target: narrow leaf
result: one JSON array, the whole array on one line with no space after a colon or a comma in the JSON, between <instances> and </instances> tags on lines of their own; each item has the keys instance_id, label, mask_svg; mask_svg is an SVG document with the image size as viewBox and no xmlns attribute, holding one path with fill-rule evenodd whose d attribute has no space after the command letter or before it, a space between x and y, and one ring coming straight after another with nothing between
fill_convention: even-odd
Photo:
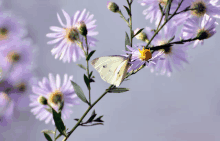
<instances>
[{"instance_id":1,"label":"narrow leaf","mask_svg":"<svg viewBox=\"0 0 220 141\"><path fill-rule=\"evenodd\" d=\"M89 77L90 79L93 73L93 71L91 71L89 75Z\"/></svg>"},{"instance_id":2,"label":"narrow leaf","mask_svg":"<svg viewBox=\"0 0 220 141\"><path fill-rule=\"evenodd\" d=\"M86 59L87 61L90 60L91 56L95 53L96 50L94 50L90 52Z\"/></svg>"},{"instance_id":3,"label":"narrow leaf","mask_svg":"<svg viewBox=\"0 0 220 141\"><path fill-rule=\"evenodd\" d=\"M56 133L52 130L43 130L40 132L50 134L54 134Z\"/></svg>"},{"instance_id":4,"label":"narrow leaf","mask_svg":"<svg viewBox=\"0 0 220 141\"><path fill-rule=\"evenodd\" d=\"M143 28L139 30L133 37L133 38L144 30L144 28Z\"/></svg>"},{"instance_id":5,"label":"narrow leaf","mask_svg":"<svg viewBox=\"0 0 220 141\"><path fill-rule=\"evenodd\" d=\"M89 82L92 83L90 82L95 82L94 79L90 78Z\"/></svg>"},{"instance_id":6,"label":"narrow leaf","mask_svg":"<svg viewBox=\"0 0 220 141\"><path fill-rule=\"evenodd\" d=\"M79 67L85 70L86 70L86 66L85 68L82 64L77 64Z\"/></svg>"},{"instance_id":7,"label":"narrow leaf","mask_svg":"<svg viewBox=\"0 0 220 141\"><path fill-rule=\"evenodd\" d=\"M92 89L90 87L90 82L88 77L84 74L84 80L87 86L88 90Z\"/></svg>"},{"instance_id":8,"label":"narrow leaf","mask_svg":"<svg viewBox=\"0 0 220 141\"><path fill-rule=\"evenodd\" d=\"M75 118L77 119L73 119L77 121L80 119Z\"/></svg>"},{"instance_id":9,"label":"narrow leaf","mask_svg":"<svg viewBox=\"0 0 220 141\"><path fill-rule=\"evenodd\" d=\"M127 88L115 88L111 90L110 89L109 93L122 93L130 90Z\"/></svg>"},{"instance_id":10,"label":"narrow leaf","mask_svg":"<svg viewBox=\"0 0 220 141\"><path fill-rule=\"evenodd\" d=\"M52 109L50 108L45 108L46 110L52 114Z\"/></svg>"},{"instance_id":11,"label":"narrow leaf","mask_svg":"<svg viewBox=\"0 0 220 141\"><path fill-rule=\"evenodd\" d=\"M126 46L129 45L130 47L130 40L128 35L126 31L125 42L125 47L126 51L129 51Z\"/></svg>"},{"instance_id":12,"label":"narrow leaf","mask_svg":"<svg viewBox=\"0 0 220 141\"><path fill-rule=\"evenodd\" d=\"M53 141L51 137L46 133L44 133L44 135L47 140L48 141Z\"/></svg>"},{"instance_id":13,"label":"narrow leaf","mask_svg":"<svg viewBox=\"0 0 220 141\"><path fill-rule=\"evenodd\" d=\"M77 95L83 102L88 103L88 102L82 90L79 85L78 86L75 82L71 81L72 84L74 88L75 92Z\"/></svg>"},{"instance_id":14,"label":"narrow leaf","mask_svg":"<svg viewBox=\"0 0 220 141\"><path fill-rule=\"evenodd\" d=\"M57 129L60 133L61 134L65 136L66 136L66 130L65 132L66 127L65 127L63 122L61 118L61 112L58 113L52 108L54 123L55 121L55 125Z\"/></svg>"},{"instance_id":15,"label":"narrow leaf","mask_svg":"<svg viewBox=\"0 0 220 141\"><path fill-rule=\"evenodd\" d=\"M133 2L133 0L130 0L132 1L128 4L131 5Z\"/></svg>"},{"instance_id":16,"label":"narrow leaf","mask_svg":"<svg viewBox=\"0 0 220 141\"><path fill-rule=\"evenodd\" d=\"M91 115L91 117L85 122L88 123L92 122L94 118L95 118L97 114L95 112L95 110L94 110Z\"/></svg>"},{"instance_id":17,"label":"narrow leaf","mask_svg":"<svg viewBox=\"0 0 220 141\"><path fill-rule=\"evenodd\" d=\"M168 0L167 3L167 7L165 15L165 19L167 22L169 14L172 2L172 0Z\"/></svg>"},{"instance_id":18,"label":"narrow leaf","mask_svg":"<svg viewBox=\"0 0 220 141\"><path fill-rule=\"evenodd\" d=\"M99 117L92 121L99 122L104 122L104 121L100 119L104 116L103 115Z\"/></svg>"},{"instance_id":19,"label":"narrow leaf","mask_svg":"<svg viewBox=\"0 0 220 141\"><path fill-rule=\"evenodd\" d=\"M159 8L161 12L161 15L163 15L163 6L162 8L161 4L159 4Z\"/></svg>"},{"instance_id":20,"label":"narrow leaf","mask_svg":"<svg viewBox=\"0 0 220 141\"><path fill-rule=\"evenodd\" d=\"M131 13L128 7L124 5L123 5L125 8L129 16L131 16Z\"/></svg>"},{"instance_id":21,"label":"narrow leaf","mask_svg":"<svg viewBox=\"0 0 220 141\"><path fill-rule=\"evenodd\" d=\"M172 38L168 40L168 44L169 43L174 40L175 36L172 37Z\"/></svg>"}]
</instances>

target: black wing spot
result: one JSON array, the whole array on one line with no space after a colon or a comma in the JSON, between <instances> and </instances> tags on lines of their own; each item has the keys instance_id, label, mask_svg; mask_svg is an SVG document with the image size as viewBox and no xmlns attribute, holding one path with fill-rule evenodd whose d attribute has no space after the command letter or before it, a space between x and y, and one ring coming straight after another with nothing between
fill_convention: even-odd
<instances>
[{"instance_id":1,"label":"black wing spot","mask_svg":"<svg viewBox=\"0 0 220 141\"><path fill-rule=\"evenodd\" d=\"M103 65L103 68L106 68L107 66L108 65Z\"/></svg>"}]
</instances>

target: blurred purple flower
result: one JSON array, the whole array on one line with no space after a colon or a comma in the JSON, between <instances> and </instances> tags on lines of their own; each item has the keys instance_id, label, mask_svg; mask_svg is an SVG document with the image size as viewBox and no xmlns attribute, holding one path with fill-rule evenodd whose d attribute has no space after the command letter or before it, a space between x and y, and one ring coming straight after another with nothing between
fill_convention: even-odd
<instances>
[{"instance_id":1,"label":"blurred purple flower","mask_svg":"<svg viewBox=\"0 0 220 141\"><path fill-rule=\"evenodd\" d=\"M9 11L1 11L0 14L0 44L1 46L10 42L17 41L19 41L16 39L19 39L23 37L27 34L27 30L24 28L25 24L26 23L22 20L18 18Z\"/></svg>"},{"instance_id":2,"label":"blurred purple flower","mask_svg":"<svg viewBox=\"0 0 220 141\"><path fill-rule=\"evenodd\" d=\"M184 25L183 29L182 30L182 37L185 39L193 38L198 37L201 39L195 41L193 47L196 47L199 43L203 44L205 38L206 39L207 39L213 36L216 32L216 24L217 24L215 19L207 15L204 16L200 18L194 17L188 19Z\"/></svg>"},{"instance_id":3,"label":"blurred purple flower","mask_svg":"<svg viewBox=\"0 0 220 141\"><path fill-rule=\"evenodd\" d=\"M0 125L3 126L3 127L8 125L12 121L12 117L14 108L14 103L10 98L5 92L0 92Z\"/></svg>"},{"instance_id":4,"label":"blurred purple flower","mask_svg":"<svg viewBox=\"0 0 220 141\"><path fill-rule=\"evenodd\" d=\"M161 11L159 5L160 4L164 9L168 1L166 0L139 0L138 2L143 6L147 5L148 7L147 9L143 11L143 14L146 15L146 19L150 19L151 24L155 19L156 21L155 23L157 26L161 18ZM184 22L183 18L188 18L188 14L184 13L182 13L178 15L173 17L172 20L173 21L177 24L176 25L182 24ZM179 4L180 0L173 0L172 3L170 11L170 15L171 13L172 15L178 6L178 2ZM178 11L176 12L180 12L180 11L185 9L186 7L185 5L181 5ZM162 23L164 22L164 18L163 17Z\"/></svg>"},{"instance_id":5,"label":"blurred purple flower","mask_svg":"<svg viewBox=\"0 0 220 141\"><path fill-rule=\"evenodd\" d=\"M63 101L64 105L62 111L62 118L65 119L69 118L72 111L69 107L71 107L74 105L78 105L79 103L77 95L75 93L70 81L71 80L73 79L73 76L69 76L69 79L67 74L64 75L63 85L61 87L61 80L59 75L57 74L55 79L53 75L49 73L49 81L48 79L44 77L41 83L39 80L38 85L40 86L34 86L33 85L32 90L34 94L30 96L31 103L30 104L31 107L35 107L30 111L35 115L36 115L36 118L40 120L45 120L46 125L47 124L52 120L53 125L55 123L52 119L52 115L47 109L50 107L46 104L50 104L55 110L58 110L59 106L58 102L59 103ZM45 104L42 104L42 97L44 97L43 102Z\"/></svg>"},{"instance_id":6,"label":"blurred purple flower","mask_svg":"<svg viewBox=\"0 0 220 141\"><path fill-rule=\"evenodd\" d=\"M81 57L84 57L84 53L80 47L80 43L82 40L84 47L85 45L85 40L81 34L80 36L79 31L78 32L76 25L83 21L86 25L88 33L87 36L88 40L88 44L91 46L95 46L95 44L97 41L96 39L92 37L98 34L98 32L94 31L96 27L96 25L94 25L96 20L92 20L94 15L90 15L88 11L86 15L86 11L85 8L82 12L78 11L77 11L73 17L70 17L63 9L62 11L66 19L66 25L64 24L63 23L58 13L57 15L58 19L62 27L52 26L50 28L51 30L55 32L56 33L48 33L46 36L50 38L56 38L53 40L48 42L48 44L58 44L51 51L53 56L54 54L56 60L60 55L60 60L62 59L65 64L66 61L70 62L71 60L75 62L76 61Z\"/></svg>"},{"instance_id":7,"label":"blurred purple flower","mask_svg":"<svg viewBox=\"0 0 220 141\"><path fill-rule=\"evenodd\" d=\"M220 5L217 5L217 2L220 0L185 0L185 3L184 1L183 6L190 6L191 9L196 9L194 10L189 11L190 15L198 17L203 17L201 16L208 15L212 17L219 18L220 18Z\"/></svg>"},{"instance_id":8,"label":"blurred purple flower","mask_svg":"<svg viewBox=\"0 0 220 141\"><path fill-rule=\"evenodd\" d=\"M8 44L1 47L0 50L0 58L1 62L0 67L1 68L3 77L7 75L7 80L11 82L10 83L14 84L18 80L24 76L22 75L26 72L28 72L32 69L33 57L33 50L32 45L30 40L16 40L17 43L13 42L9 43Z\"/></svg>"},{"instance_id":9,"label":"blurred purple flower","mask_svg":"<svg viewBox=\"0 0 220 141\"><path fill-rule=\"evenodd\" d=\"M154 71L160 72L160 74L164 75L166 72L168 76L170 76L172 71L173 71L172 66L172 65L177 69L179 70L180 67L182 67L182 62L184 62L188 63L187 59L187 55L186 53L187 47L184 45L173 45L157 51L155 51L155 53L164 52L162 56L160 56L164 58L164 60L158 60L160 59L155 60L155 63L151 63L146 67L151 68L152 73ZM174 37L175 37L176 31L176 26L173 26L173 24L167 24L164 28L163 33L162 31L157 34L153 40L152 43L154 46L162 45L168 43L168 41ZM175 41L175 38L172 40Z\"/></svg>"}]
</instances>

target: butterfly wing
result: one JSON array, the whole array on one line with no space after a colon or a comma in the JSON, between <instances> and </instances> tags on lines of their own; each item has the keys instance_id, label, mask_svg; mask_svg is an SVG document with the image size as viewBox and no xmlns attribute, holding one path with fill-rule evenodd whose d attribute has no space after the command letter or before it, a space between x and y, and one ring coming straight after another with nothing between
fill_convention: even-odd
<instances>
[{"instance_id":1,"label":"butterfly wing","mask_svg":"<svg viewBox=\"0 0 220 141\"><path fill-rule=\"evenodd\" d=\"M113 81L115 83L113 83L117 88L119 86L124 79L127 73L128 69L130 66L129 62L128 64L129 60L129 59L125 60L124 60L117 69L115 73L115 75Z\"/></svg>"},{"instance_id":2,"label":"butterfly wing","mask_svg":"<svg viewBox=\"0 0 220 141\"><path fill-rule=\"evenodd\" d=\"M127 60L127 58L123 56L116 55L114 56L106 56L97 58L93 60L92 61L91 63L94 68L98 71L102 79L108 83L116 85L115 84L115 80L116 82L117 78L116 72L118 72L118 69L125 60Z\"/></svg>"}]
</instances>

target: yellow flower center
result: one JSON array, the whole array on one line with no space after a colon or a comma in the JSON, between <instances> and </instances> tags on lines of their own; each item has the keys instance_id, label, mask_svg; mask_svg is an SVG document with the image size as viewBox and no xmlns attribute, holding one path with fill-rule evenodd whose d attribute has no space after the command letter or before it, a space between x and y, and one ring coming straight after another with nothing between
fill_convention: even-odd
<instances>
[{"instance_id":1,"label":"yellow flower center","mask_svg":"<svg viewBox=\"0 0 220 141\"><path fill-rule=\"evenodd\" d=\"M191 14L198 17L202 17L206 12L206 8L207 10L205 2L202 0L199 0L195 1L193 4L192 2L191 9L193 9L191 12Z\"/></svg>"},{"instance_id":2,"label":"yellow flower center","mask_svg":"<svg viewBox=\"0 0 220 141\"><path fill-rule=\"evenodd\" d=\"M54 107L59 105L57 104L60 103L63 101L63 95L61 91L57 90L56 89L53 93L49 94L48 103L52 106Z\"/></svg>"},{"instance_id":3,"label":"yellow flower center","mask_svg":"<svg viewBox=\"0 0 220 141\"><path fill-rule=\"evenodd\" d=\"M8 32L7 28L3 27L1 28L0 29L0 40L3 40L7 38Z\"/></svg>"},{"instance_id":4,"label":"yellow flower center","mask_svg":"<svg viewBox=\"0 0 220 141\"><path fill-rule=\"evenodd\" d=\"M7 54L7 58L9 62L14 63L18 62L21 58L21 56L17 53L18 52L12 51Z\"/></svg>"},{"instance_id":5,"label":"yellow flower center","mask_svg":"<svg viewBox=\"0 0 220 141\"><path fill-rule=\"evenodd\" d=\"M79 33L77 29L75 28L66 28L65 31L66 29L66 34L65 38L70 42L75 43L77 41L79 41Z\"/></svg>"},{"instance_id":6,"label":"yellow flower center","mask_svg":"<svg viewBox=\"0 0 220 141\"><path fill-rule=\"evenodd\" d=\"M146 61L150 59L151 57L152 59L152 53L151 55L150 49L145 49L144 46L142 50L139 49L139 59L143 60L141 61Z\"/></svg>"}]
</instances>

